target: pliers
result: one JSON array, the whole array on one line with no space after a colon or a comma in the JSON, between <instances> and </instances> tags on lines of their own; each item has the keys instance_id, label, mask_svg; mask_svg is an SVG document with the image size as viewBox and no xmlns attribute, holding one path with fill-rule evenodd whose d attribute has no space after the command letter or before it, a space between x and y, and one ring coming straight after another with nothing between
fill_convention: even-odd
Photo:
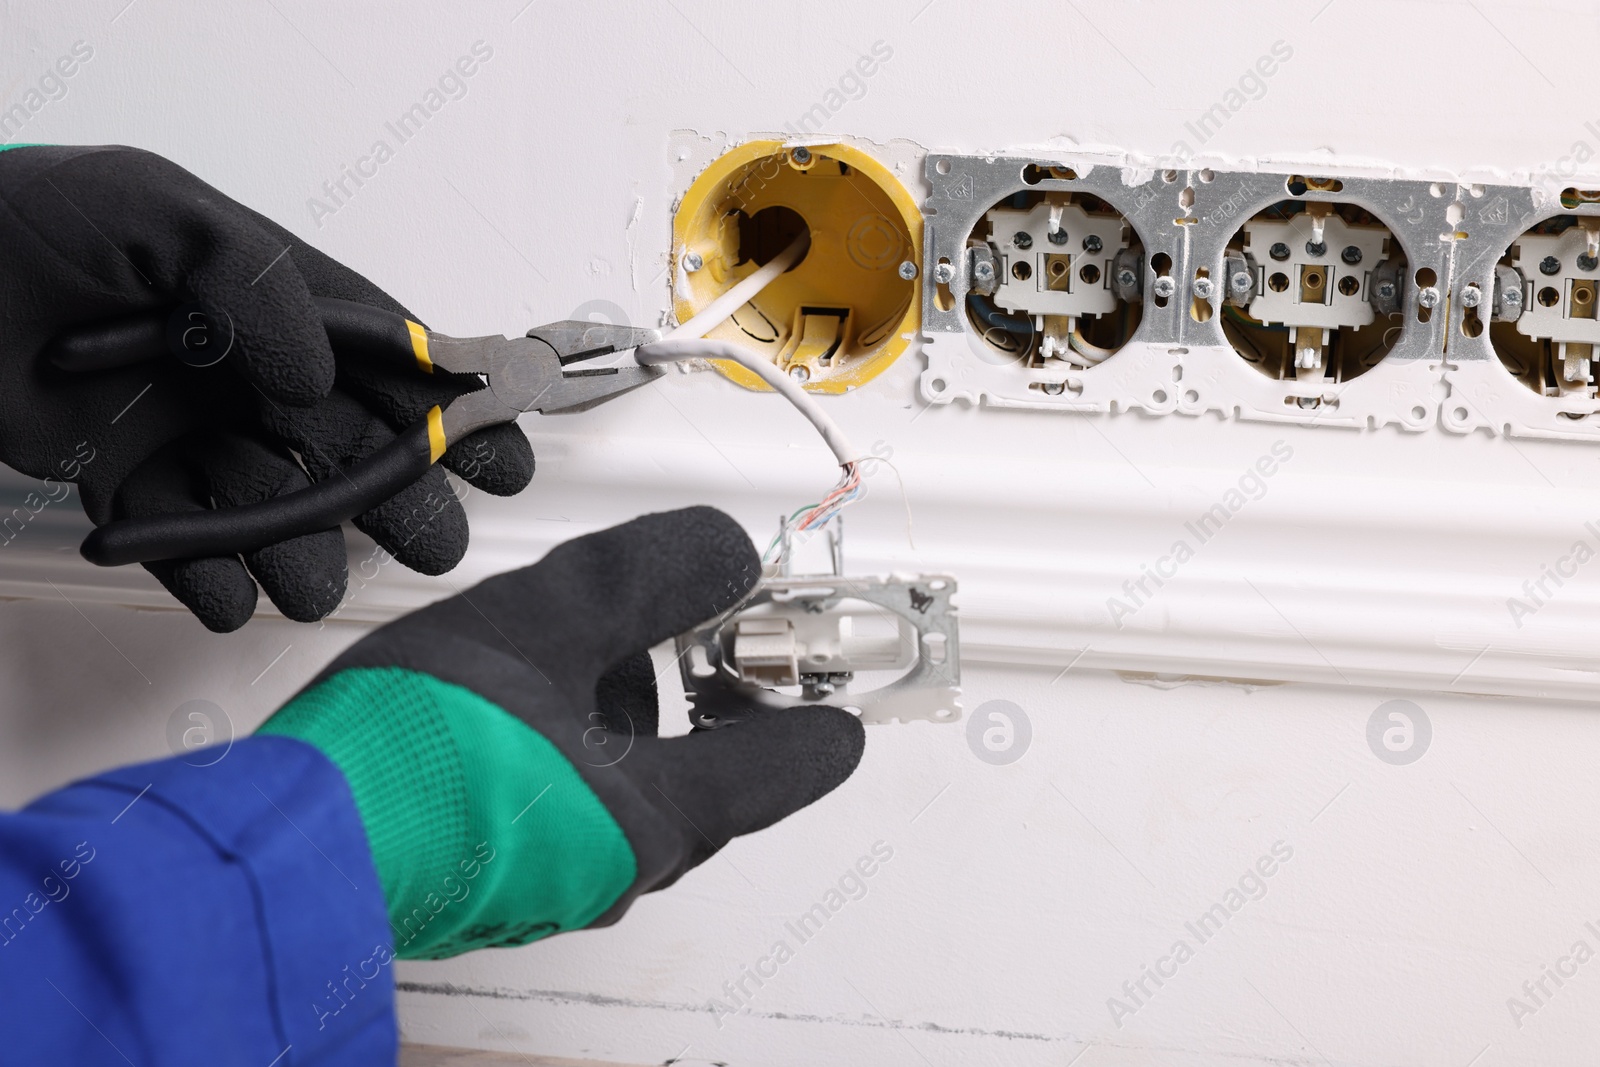
<instances>
[{"instance_id":1,"label":"pliers","mask_svg":"<svg viewBox=\"0 0 1600 1067\"><path fill-rule=\"evenodd\" d=\"M636 365L575 368L573 364L659 341L659 331L576 320L557 321L533 328L522 339L497 336L457 338L430 331L403 316L347 300L313 298L335 353L414 372L439 370L487 377L487 388L462 395L400 432L394 440L334 476L257 504L112 521L88 534L79 549L86 559L101 566L242 553L340 524L377 506L420 478L454 441L487 426L513 421L526 410L552 414L582 411L652 381L664 373L661 368ZM159 312L82 330L55 339L50 355L53 364L70 371L102 370L172 354L185 358L167 312Z\"/></svg>"}]
</instances>

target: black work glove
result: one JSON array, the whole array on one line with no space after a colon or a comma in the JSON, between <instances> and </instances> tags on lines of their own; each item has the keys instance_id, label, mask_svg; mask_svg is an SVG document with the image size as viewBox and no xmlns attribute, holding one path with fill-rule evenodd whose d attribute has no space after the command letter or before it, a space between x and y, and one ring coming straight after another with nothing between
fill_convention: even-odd
<instances>
[{"instance_id":1,"label":"black work glove","mask_svg":"<svg viewBox=\"0 0 1600 1067\"><path fill-rule=\"evenodd\" d=\"M655 684L648 648L737 605L760 577L760 558L739 525L713 508L695 508L643 518L560 545L534 566L495 577L383 627L352 646L262 727L262 733L298 738L317 747L343 770L368 835L401 957L441 957L480 947L518 945L555 932L614 922L640 893L664 888L738 836L764 828L820 798L848 778L863 754L864 727L848 712L823 706L761 712L717 730L660 739Z\"/></svg>"},{"instance_id":2,"label":"black work glove","mask_svg":"<svg viewBox=\"0 0 1600 1067\"><path fill-rule=\"evenodd\" d=\"M313 296L353 300L416 318L373 284L164 158L133 148L30 146L0 151L0 460L31 476L75 482L92 522L254 502L324 479L380 447L433 406L483 386L477 376L395 373L335 358L311 301ZM235 630L253 614L257 580L275 605L292 620L313 621L334 610L344 595L346 558L342 534L335 527L238 556L151 563L146 567L213 631ZM231 325L232 345L217 363L199 369L170 357L92 375L61 372L44 357L49 340L65 330L195 301L212 322ZM405 491L353 521L400 562L425 574L443 573L462 559L468 536L465 514L437 465ZM477 487L500 496L526 487L535 463L525 435L509 424L484 429L450 446L440 463Z\"/></svg>"}]
</instances>

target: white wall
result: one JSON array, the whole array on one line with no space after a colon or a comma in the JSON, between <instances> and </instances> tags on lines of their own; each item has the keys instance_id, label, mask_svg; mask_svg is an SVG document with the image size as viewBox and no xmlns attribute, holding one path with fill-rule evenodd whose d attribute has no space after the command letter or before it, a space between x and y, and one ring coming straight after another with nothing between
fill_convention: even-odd
<instances>
[{"instance_id":1,"label":"white wall","mask_svg":"<svg viewBox=\"0 0 1600 1067\"><path fill-rule=\"evenodd\" d=\"M999 768L974 758L963 726L875 728L859 774L815 808L726 852L610 929L400 971L405 1034L414 1040L645 1062L1150 1064L1548 1064L1586 1059L1600 1002L1600 963L1588 962L1518 1027L1506 1001L1598 927L1593 628L1600 586L1586 570L1521 629L1504 602L1583 533L1600 475L1590 446L1444 433L1354 432L1193 419L932 408L916 399L917 356L833 408L858 440L891 444L915 515L916 548L906 542L899 492L884 479L850 517L852 566L950 569L964 580L968 707L1007 698L1027 712L1034 738L1021 761ZM25 129L26 141L127 142L163 152L362 271L447 332L517 331L604 298L649 324L668 306L664 262L672 195L669 131L740 136L796 120L878 39L895 55L833 119L831 132L964 151L1092 145L1160 155L1278 39L1295 55L1204 150L1238 162L1297 159L1475 179L1538 168L1595 141L1576 47L1600 28L1587 4L1475 3L1132 4L800 3L769 8L708 3L315 4L284 0L201 9L167 0L0 6L0 105L8 105L80 38L96 55ZM62 505L0 552L5 711L0 717L0 799L13 805L76 774L166 752L166 721L184 700L211 699L247 730L369 622L450 589L388 568L323 630L262 617L233 637L208 636L137 572L97 573L72 555L82 524ZM830 478L814 439L775 402L702 375L675 377L585 416L528 422L541 462L536 486L515 501L469 500L476 539L455 583L536 557L557 540L649 510L702 501L724 505L764 537L774 515ZM1278 439L1295 451L1270 488L1126 631L1111 628L1103 602ZM350 203L315 226L306 202L479 39L494 57ZM895 855L735 1017L720 1026L708 1004L878 840ZM1265 888L1120 1027L1106 1005L1279 840L1294 850ZM1422 706L1434 733L1421 761L1394 767L1368 749L1367 719L1388 699ZM1195 672L1261 680L1260 687L1181 680Z\"/></svg>"}]
</instances>

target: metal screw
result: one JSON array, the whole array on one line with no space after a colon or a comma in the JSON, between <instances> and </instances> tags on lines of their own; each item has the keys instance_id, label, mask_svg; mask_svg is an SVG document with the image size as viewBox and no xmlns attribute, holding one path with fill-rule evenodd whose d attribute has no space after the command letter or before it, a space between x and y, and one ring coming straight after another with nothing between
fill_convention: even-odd
<instances>
[{"instance_id":1,"label":"metal screw","mask_svg":"<svg viewBox=\"0 0 1600 1067\"><path fill-rule=\"evenodd\" d=\"M1278 242L1273 244L1269 250L1269 254L1272 259L1279 261L1287 260L1290 255L1290 251L1286 243Z\"/></svg>"},{"instance_id":2,"label":"metal screw","mask_svg":"<svg viewBox=\"0 0 1600 1067\"><path fill-rule=\"evenodd\" d=\"M812 161L812 155L809 149L803 146L799 146L792 149L790 153L792 161L804 166Z\"/></svg>"},{"instance_id":3,"label":"metal screw","mask_svg":"<svg viewBox=\"0 0 1600 1067\"><path fill-rule=\"evenodd\" d=\"M1518 307L1522 305L1523 297L1522 291L1517 288L1508 288L1502 293L1501 298L1502 302L1511 307Z\"/></svg>"},{"instance_id":4,"label":"metal screw","mask_svg":"<svg viewBox=\"0 0 1600 1067\"><path fill-rule=\"evenodd\" d=\"M1588 271L1594 271L1600 264L1600 259L1586 252L1580 254L1577 258L1577 265L1581 270Z\"/></svg>"},{"instance_id":5,"label":"metal screw","mask_svg":"<svg viewBox=\"0 0 1600 1067\"><path fill-rule=\"evenodd\" d=\"M994 269L992 264L986 260L979 260L974 265L973 270L974 278L981 282L988 282L994 278Z\"/></svg>"},{"instance_id":6,"label":"metal screw","mask_svg":"<svg viewBox=\"0 0 1600 1067\"><path fill-rule=\"evenodd\" d=\"M937 283L944 284L948 284L954 280L955 276L955 269L953 265L949 263L940 263L935 266L934 273L934 278Z\"/></svg>"},{"instance_id":7,"label":"metal screw","mask_svg":"<svg viewBox=\"0 0 1600 1067\"><path fill-rule=\"evenodd\" d=\"M1378 283L1376 287L1376 294L1379 299L1387 301L1394 298L1396 294L1396 287L1393 281L1386 280Z\"/></svg>"},{"instance_id":8,"label":"metal screw","mask_svg":"<svg viewBox=\"0 0 1600 1067\"><path fill-rule=\"evenodd\" d=\"M1344 262L1351 265L1355 265L1360 263L1363 257L1361 249L1354 245L1348 245L1341 251L1341 257Z\"/></svg>"},{"instance_id":9,"label":"metal screw","mask_svg":"<svg viewBox=\"0 0 1600 1067\"><path fill-rule=\"evenodd\" d=\"M1442 295L1436 287L1428 286L1418 290L1418 305L1423 308L1433 308L1439 304Z\"/></svg>"},{"instance_id":10,"label":"metal screw","mask_svg":"<svg viewBox=\"0 0 1600 1067\"><path fill-rule=\"evenodd\" d=\"M1470 308L1475 308L1480 304L1482 296L1481 290L1475 285L1469 285L1464 287L1460 295L1460 300L1463 307Z\"/></svg>"},{"instance_id":11,"label":"metal screw","mask_svg":"<svg viewBox=\"0 0 1600 1067\"><path fill-rule=\"evenodd\" d=\"M900 262L897 272L901 278L909 281L915 279L919 273L917 265L909 260Z\"/></svg>"},{"instance_id":12,"label":"metal screw","mask_svg":"<svg viewBox=\"0 0 1600 1067\"><path fill-rule=\"evenodd\" d=\"M1556 256L1546 256L1541 261L1539 265L1540 272L1548 276L1558 274L1560 270L1560 263Z\"/></svg>"},{"instance_id":13,"label":"metal screw","mask_svg":"<svg viewBox=\"0 0 1600 1067\"><path fill-rule=\"evenodd\" d=\"M1040 385L1041 390L1048 395L1061 395L1065 390L1066 383L1062 382L1047 382Z\"/></svg>"},{"instance_id":14,"label":"metal screw","mask_svg":"<svg viewBox=\"0 0 1600 1067\"><path fill-rule=\"evenodd\" d=\"M1152 287L1153 294L1160 298L1167 298L1173 295L1176 289L1176 283L1171 277L1163 276L1155 280Z\"/></svg>"},{"instance_id":15,"label":"metal screw","mask_svg":"<svg viewBox=\"0 0 1600 1067\"><path fill-rule=\"evenodd\" d=\"M796 381L803 382L807 381L810 377L808 369L802 365L797 365L791 369L790 374Z\"/></svg>"},{"instance_id":16,"label":"metal screw","mask_svg":"<svg viewBox=\"0 0 1600 1067\"><path fill-rule=\"evenodd\" d=\"M692 250L685 253L683 260L683 265L688 272L695 272L701 270L704 264L702 256L697 252Z\"/></svg>"},{"instance_id":17,"label":"metal screw","mask_svg":"<svg viewBox=\"0 0 1600 1067\"><path fill-rule=\"evenodd\" d=\"M1103 247L1101 238L1096 235L1091 234L1083 239L1082 245L1084 250L1091 253L1097 253L1101 251Z\"/></svg>"},{"instance_id":18,"label":"metal screw","mask_svg":"<svg viewBox=\"0 0 1600 1067\"><path fill-rule=\"evenodd\" d=\"M1321 257L1326 253L1327 247L1325 241L1308 241L1305 246L1305 250L1307 254L1313 257Z\"/></svg>"},{"instance_id":19,"label":"metal screw","mask_svg":"<svg viewBox=\"0 0 1600 1067\"><path fill-rule=\"evenodd\" d=\"M1238 271L1230 278L1230 286L1233 292L1240 294L1248 293L1253 287L1253 279L1249 271Z\"/></svg>"},{"instance_id":20,"label":"metal screw","mask_svg":"<svg viewBox=\"0 0 1600 1067\"><path fill-rule=\"evenodd\" d=\"M1124 268L1118 272L1116 278L1118 285L1124 288L1129 288L1135 285L1137 281L1137 274L1130 268Z\"/></svg>"},{"instance_id":21,"label":"metal screw","mask_svg":"<svg viewBox=\"0 0 1600 1067\"><path fill-rule=\"evenodd\" d=\"M1019 231L1013 235L1013 243L1016 248L1025 250L1031 248L1033 242L1030 234L1024 231Z\"/></svg>"},{"instance_id":22,"label":"metal screw","mask_svg":"<svg viewBox=\"0 0 1600 1067\"><path fill-rule=\"evenodd\" d=\"M1047 234L1047 239L1051 244L1060 245L1064 245L1068 240L1068 233L1063 229L1059 229L1053 232Z\"/></svg>"},{"instance_id":23,"label":"metal screw","mask_svg":"<svg viewBox=\"0 0 1600 1067\"><path fill-rule=\"evenodd\" d=\"M1212 298L1214 291L1214 286L1210 278L1201 277L1194 280L1192 288L1194 296L1199 300L1208 301Z\"/></svg>"}]
</instances>

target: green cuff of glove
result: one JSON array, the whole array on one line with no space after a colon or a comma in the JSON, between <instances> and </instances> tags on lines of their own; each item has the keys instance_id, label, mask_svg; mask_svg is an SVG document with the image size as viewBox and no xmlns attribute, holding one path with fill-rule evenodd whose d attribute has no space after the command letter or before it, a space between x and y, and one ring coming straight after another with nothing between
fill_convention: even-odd
<instances>
[{"instance_id":1,"label":"green cuff of glove","mask_svg":"<svg viewBox=\"0 0 1600 1067\"><path fill-rule=\"evenodd\" d=\"M415 671L390 667L346 669L299 695L266 722L259 732L297 738L316 746L344 772L363 822L382 883L399 958L441 958L484 947L520 945L560 931L582 928L601 915L635 880L636 857L620 827L569 761L547 739L497 705L468 690Z\"/></svg>"},{"instance_id":2,"label":"green cuff of glove","mask_svg":"<svg viewBox=\"0 0 1600 1067\"><path fill-rule=\"evenodd\" d=\"M0 145L0 152L12 149L30 147L42 147L43 145L32 143L17 143L15 144L6 144Z\"/></svg>"}]
</instances>

